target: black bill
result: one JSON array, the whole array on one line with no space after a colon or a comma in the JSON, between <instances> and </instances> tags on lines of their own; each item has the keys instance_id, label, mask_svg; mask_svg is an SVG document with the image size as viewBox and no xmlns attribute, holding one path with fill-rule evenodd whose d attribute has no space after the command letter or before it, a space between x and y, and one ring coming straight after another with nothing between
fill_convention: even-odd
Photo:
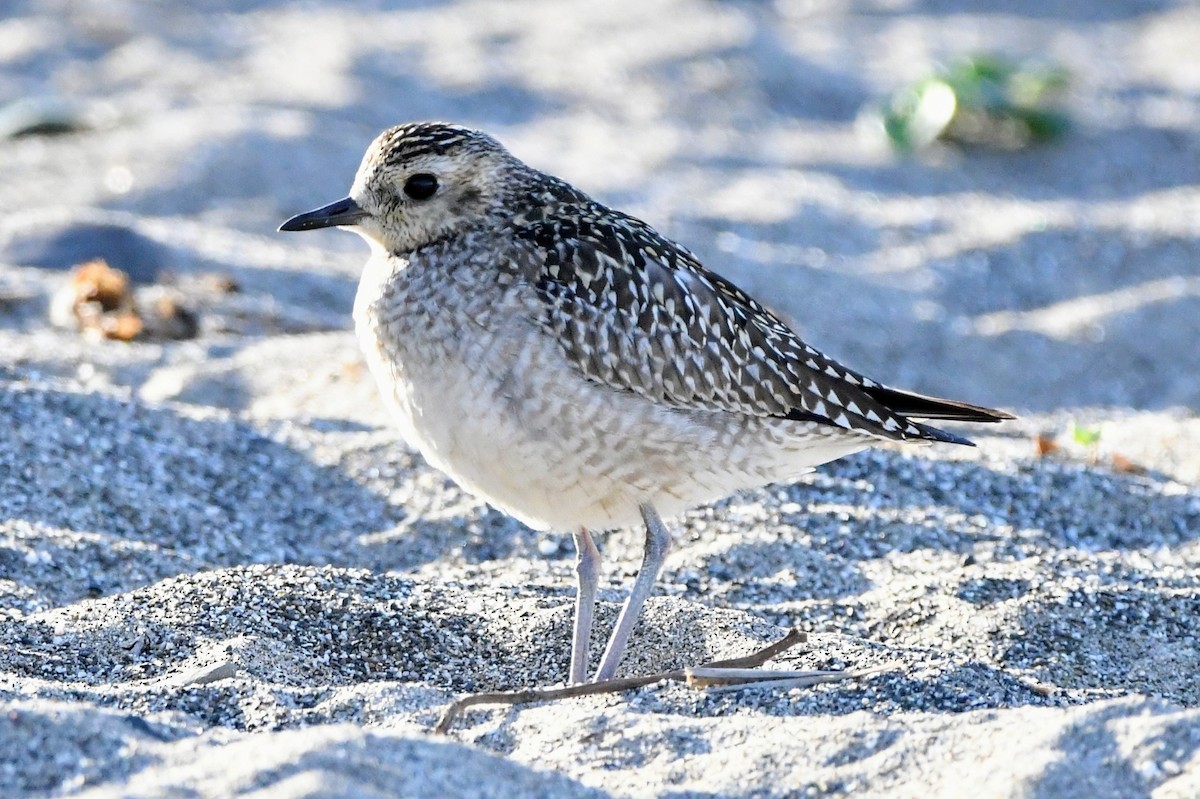
<instances>
[{"instance_id":1,"label":"black bill","mask_svg":"<svg viewBox=\"0 0 1200 799\"><path fill-rule=\"evenodd\" d=\"M340 226L347 226L356 224L368 214L351 199L347 197L317 209L300 214L289 219L279 227L279 231L301 231Z\"/></svg>"}]
</instances>

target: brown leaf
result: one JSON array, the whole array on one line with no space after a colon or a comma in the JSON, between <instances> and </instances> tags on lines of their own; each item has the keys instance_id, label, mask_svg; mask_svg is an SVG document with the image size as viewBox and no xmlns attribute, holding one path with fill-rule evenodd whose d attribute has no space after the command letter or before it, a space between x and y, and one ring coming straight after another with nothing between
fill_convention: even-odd
<instances>
[{"instance_id":1,"label":"brown leaf","mask_svg":"<svg viewBox=\"0 0 1200 799\"><path fill-rule=\"evenodd\" d=\"M140 318L132 310L101 317L100 330L106 338L129 342L143 331L143 324Z\"/></svg>"},{"instance_id":2,"label":"brown leaf","mask_svg":"<svg viewBox=\"0 0 1200 799\"><path fill-rule=\"evenodd\" d=\"M1039 435L1035 437L1035 446L1037 457L1044 457L1049 455L1060 449L1060 445L1051 437L1044 435Z\"/></svg>"},{"instance_id":3,"label":"brown leaf","mask_svg":"<svg viewBox=\"0 0 1200 799\"><path fill-rule=\"evenodd\" d=\"M1111 457L1111 466L1115 471L1123 473L1139 474L1145 472L1145 467L1137 464L1127 457L1119 453L1113 453Z\"/></svg>"},{"instance_id":4,"label":"brown leaf","mask_svg":"<svg viewBox=\"0 0 1200 799\"><path fill-rule=\"evenodd\" d=\"M103 311L114 311L133 302L128 277L122 270L113 268L104 259L96 259L79 265L72 271L71 284L77 303L97 302Z\"/></svg>"}]
</instances>

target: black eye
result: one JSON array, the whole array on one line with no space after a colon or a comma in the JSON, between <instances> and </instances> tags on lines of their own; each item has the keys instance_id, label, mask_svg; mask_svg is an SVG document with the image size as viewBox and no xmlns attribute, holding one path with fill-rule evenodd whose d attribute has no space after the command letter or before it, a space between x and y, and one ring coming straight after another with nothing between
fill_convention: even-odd
<instances>
[{"instance_id":1,"label":"black eye","mask_svg":"<svg viewBox=\"0 0 1200 799\"><path fill-rule=\"evenodd\" d=\"M421 173L411 176L405 183L403 189L405 194L409 197L416 200L424 200L430 198L438 189L438 180L434 175L426 173Z\"/></svg>"}]
</instances>

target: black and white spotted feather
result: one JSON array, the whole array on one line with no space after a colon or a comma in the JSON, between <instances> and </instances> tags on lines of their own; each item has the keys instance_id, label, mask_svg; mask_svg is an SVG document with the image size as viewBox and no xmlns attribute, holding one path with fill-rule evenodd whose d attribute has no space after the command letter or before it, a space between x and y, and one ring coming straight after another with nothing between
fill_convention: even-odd
<instances>
[{"instance_id":1,"label":"black and white spotted feather","mask_svg":"<svg viewBox=\"0 0 1200 799\"><path fill-rule=\"evenodd\" d=\"M910 420L907 416L980 422L998 421L1006 415L981 407L890 389L836 362L805 343L769 310L726 280L703 267L693 255L640 221L593 202L567 185L554 180L557 198L522 219L516 235L530 242L543 260L536 287L546 306L544 322L572 360L589 379L682 409L718 411L813 422L892 439L924 439L970 444L965 439Z\"/></svg>"}]
</instances>

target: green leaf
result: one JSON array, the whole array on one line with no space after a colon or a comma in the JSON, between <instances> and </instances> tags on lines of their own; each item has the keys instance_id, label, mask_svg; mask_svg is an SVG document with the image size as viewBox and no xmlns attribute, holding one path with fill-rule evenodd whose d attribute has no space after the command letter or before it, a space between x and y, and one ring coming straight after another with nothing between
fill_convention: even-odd
<instances>
[{"instance_id":1,"label":"green leaf","mask_svg":"<svg viewBox=\"0 0 1200 799\"><path fill-rule=\"evenodd\" d=\"M910 151L926 147L938 139L1008 149L1013 149L1054 140L1065 134L1071 125L1067 114L1055 106L1069 82L1069 73L1061 67L1033 62L1021 62L996 54L976 54L960 58L945 68L893 95L881 112L883 129L895 148L902 151Z\"/></svg>"},{"instance_id":2,"label":"green leaf","mask_svg":"<svg viewBox=\"0 0 1200 799\"><path fill-rule=\"evenodd\" d=\"M1098 427L1088 428L1074 423L1072 429L1072 436L1075 442L1083 446L1092 446L1097 444L1101 437L1101 432Z\"/></svg>"}]
</instances>

